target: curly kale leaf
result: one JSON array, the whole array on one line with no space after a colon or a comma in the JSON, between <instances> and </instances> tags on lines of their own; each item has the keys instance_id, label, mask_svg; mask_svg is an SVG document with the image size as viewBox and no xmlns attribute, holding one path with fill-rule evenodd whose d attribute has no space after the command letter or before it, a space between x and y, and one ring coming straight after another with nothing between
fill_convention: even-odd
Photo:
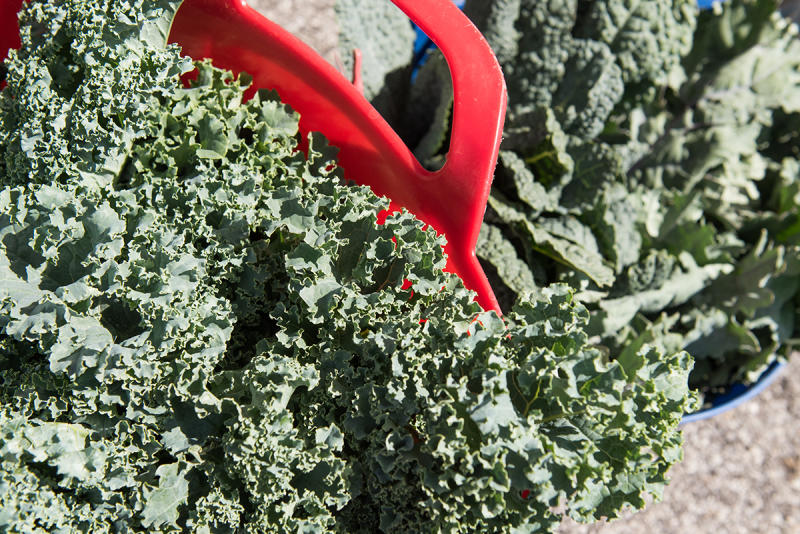
<instances>
[{"instance_id":1,"label":"curly kale leaf","mask_svg":"<svg viewBox=\"0 0 800 534\"><path fill-rule=\"evenodd\" d=\"M662 491L665 471L680 458L679 418L692 401L685 382L692 362L684 352L665 355L647 344L614 360L587 341L587 310L564 285L530 293L506 319L482 312L457 277L444 272L443 240L409 213L397 213L378 226L375 215L389 204L367 189L342 183L333 148L320 135L309 136L307 155L299 151L298 117L266 90L244 102L248 81L199 62L193 86L184 89L179 78L191 65L163 40L177 3L84 1L36 3L26 8L22 50L9 59L10 85L0 94L3 134L0 143L0 323L0 530L15 532L442 532L552 530L561 520L556 505L580 521L614 514ZM560 244L580 236L580 227L568 222L547 229ZM65 85L56 92L46 61L65 62ZM58 126L64 112L73 124Z\"/></svg>"},{"instance_id":2,"label":"curly kale leaf","mask_svg":"<svg viewBox=\"0 0 800 534\"><path fill-rule=\"evenodd\" d=\"M23 46L21 51L11 51L7 63L7 86L0 109L0 144L7 148L0 163L0 185L71 181L78 175L103 187L121 172L134 139L142 135L149 125L148 110L159 105L159 98L170 90L175 76L192 69L190 60L180 58L177 47L165 47L167 31L180 2L165 0L147 2L146 8L134 7L134 1L112 2L94 0L90 2L76 1L65 2L56 9L47 3L37 3L22 11L20 23ZM106 20L117 21L113 26L106 25Z\"/></svg>"}]
</instances>

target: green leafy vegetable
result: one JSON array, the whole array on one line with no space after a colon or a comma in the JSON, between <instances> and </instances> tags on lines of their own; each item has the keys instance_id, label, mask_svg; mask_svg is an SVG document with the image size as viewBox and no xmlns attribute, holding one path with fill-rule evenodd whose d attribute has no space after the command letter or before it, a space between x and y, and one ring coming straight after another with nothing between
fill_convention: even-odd
<instances>
[{"instance_id":1,"label":"green leafy vegetable","mask_svg":"<svg viewBox=\"0 0 800 534\"><path fill-rule=\"evenodd\" d=\"M685 385L692 361L684 351L664 354L647 342L615 359L588 342L588 312L565 284L529 293L505 320L481 311L457 278L444 272L443 240L408 213L395 214L379 227L375 215L389 203L367 189L342 183L333 148L319 135L310 135L308 156L299 151L298 117L267 91L242 100L250 79L183 59L164 39L178 2L141 0L36 1L22 11L23 47L8 59L8 85L0 96L0 530L11 532L509 532L553 530L563 512L579 520L615 515L626 506L641 507L647 494L660 495L666 470L681 457L678 421L693 399ZM554 243L574 239L576 229L567 222L550 228ZM196 66L197 79L185 89L179 78Z\"/></svg>"}]
</instances>

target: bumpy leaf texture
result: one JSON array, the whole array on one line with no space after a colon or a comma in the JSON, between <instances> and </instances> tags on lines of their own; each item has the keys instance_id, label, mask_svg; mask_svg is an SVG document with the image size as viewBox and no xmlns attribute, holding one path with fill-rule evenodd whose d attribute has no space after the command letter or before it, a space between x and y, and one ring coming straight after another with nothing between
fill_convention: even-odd
<instances>
[{"instance_id":1,"label":"bumpy leaf texture","mask_svg":"<svg viewBox=\"0 0 800 534\"><path fill-rule=\"evenodd\" d=\"M298 150L298 117L267 91L243 102L248 81L199 62L196 82L184 89L179 78L194 66L164 39L178 2L135 0L56 0L31 3L22 14L23 48L8 59L8 85L0 97L0 531L21 533L130 532L523 532L552 530L564 512L580 520L615 515L626 506L641 507L647 494L660 495L668 467L680 458L679 418L692 401L685 383L692 363L686 352L663 353L647 342L613 360L587 340L588 311L563 284L529 293L505 320L482 312L458 279L443 272L442 240L408 213L398 213L378 227L375 215L388 204L365 188L343 184L333 150L320 135L310 135L308 156ZM577 231L566 223L547 230L558 236Z\"/></svg>"}]
</instances>

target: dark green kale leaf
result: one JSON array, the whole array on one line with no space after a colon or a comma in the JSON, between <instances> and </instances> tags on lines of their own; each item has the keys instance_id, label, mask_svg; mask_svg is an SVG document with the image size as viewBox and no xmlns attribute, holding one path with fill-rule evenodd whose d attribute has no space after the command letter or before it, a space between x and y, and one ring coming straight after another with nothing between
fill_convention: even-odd
<instances>
[{"instance_id":1,"label":"dark green kale leaf","mask_svg":"<svg viewBox=\"0 0 800 534\"><path fill-rule=\"evenodd\" d=\"M335 7L339 28L339 53L346 73L354 73L354 50L360 51L362 60L360 72L364 86L364 94L390 123L395 124L402 119L411 73L415 33L410 26L408 17L391 2L372 2L366 10L359 0L340 0Z\"/></svg>"},{"instance_id":2,"label":"dark green kale leaf","mask_svg":"<svg viewBox=\"0 0 800 534\"><path fill-rule=\"evenodd\" d=\"M705 391L739 380L753 381L774 359L788 354L796 327L797 291L780 298L772 288L790 272L797 244L797 168L799 144L793 132L800 94L800 48L795 27L779 16L772 1L735 1L699 14L691 1L629 2L613 1L562 3L491 2L466 6L497 51L508 80L510 100L504 147L516 155L501 157L487 220L494 227L493 252L478 250L478 255L493 265L527 262L538 286L562 280L576 288L593 313L591 330L615 353L645 334L636 325L650 324L663 313L682 315L669 334L683 339L677 346L708 362L696 367L691 383ZM565 212L589 231L582 239L570 241L576 248L545 249L531 229L563 220ZM588 63L574 62L571 50L577 44L594 66L603 60L602 45L610 48L612 61L621 70L622 89L604 82L603 75L583 72ZM581 96L584 109L571 112L563 88ZM585 263L608 266L607 277ZM495 251L502 247L512 258L500 258Z\"/></svg>"},{"instance_id":3,"label":"dark green kale leaf","mask_svg":"<svg viewBox=\"0 0 800 534\"><path fill-rule=\"evenodd\" d=\"M691 50L696 13L694 4L689 2L642 2L637 0L592 2L581 0L579 7L583 12L578 24L574 30L578 37L602 42L609 46L622 73L626 88L632 88L630 96L634 97L638 91L647 91L646 85L655 86L669 86L682 78L681 59Z\"/></svg>"}]
</instances>

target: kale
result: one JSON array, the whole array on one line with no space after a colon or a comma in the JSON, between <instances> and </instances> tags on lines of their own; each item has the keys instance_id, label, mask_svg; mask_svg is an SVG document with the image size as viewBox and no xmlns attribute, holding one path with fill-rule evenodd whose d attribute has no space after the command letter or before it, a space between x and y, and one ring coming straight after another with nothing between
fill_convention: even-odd
<instances>
[{"instance_id":1,"label":"kale","mask_svg":"<svg viewBox=\"0 0 800 534\"><path fill-rule=\"evenodd\" d=\"M564 513L582 521L615 514L663 491L666 470L681 458L679 418L694 401L685 384L693 361L684 351L665 354L646 342L611 359L587 337L589 313L565 284L530 292L504 319L481 310L457 277L444 272L443 240L406 211L377 224L376 215L389 204L366 188L344 183L332 147L318 134L309 135L307 156L299 148L298 117L267 90L243 100L251 79L180 57L179 48L166 45L167 30L180 2L168 0L50 0L31 3L22 13L22 48L8 58L8 85L0 94L0 488L0 530L11 532L508 532L553 530ZM180 77L196 67L197 79L185 88Z\"/></svg>"}]
</instances>

